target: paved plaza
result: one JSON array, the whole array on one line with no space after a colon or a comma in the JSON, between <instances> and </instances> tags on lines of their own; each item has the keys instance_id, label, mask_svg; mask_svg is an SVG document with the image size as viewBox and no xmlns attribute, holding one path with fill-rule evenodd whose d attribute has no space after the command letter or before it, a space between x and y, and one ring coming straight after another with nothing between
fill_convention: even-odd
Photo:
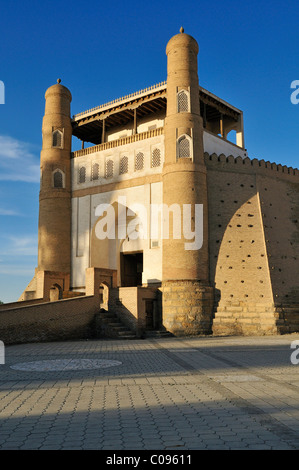
<instances>
[{"instance_id":1,"label":"paved plaza","mask_svg":"<svg viewBox=\"0 0 299 470\"><path fill-rule=\"evenodd\" d=\"M165 450L260 449L299 449L299 366L291 362L291 354L297 352L289 346L299 335L260 337L196 337L129 340L97 340L15 345L5 347L5 364L0 366L0 449L36 449L161 450Z\"/></svg>"}]
</instances>

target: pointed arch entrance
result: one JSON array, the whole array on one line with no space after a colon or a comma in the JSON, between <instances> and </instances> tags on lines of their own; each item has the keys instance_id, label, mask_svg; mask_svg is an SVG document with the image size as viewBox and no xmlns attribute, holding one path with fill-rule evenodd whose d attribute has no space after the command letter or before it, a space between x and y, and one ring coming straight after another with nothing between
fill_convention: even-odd
<instances>
[{"instance_id":1,"label":"pointed arch entrance","mask_svg":"<svg viewBox=\"0 0 299 470\"><path fill-rule=\"evenodd\" d=\"M63 291L60 285L56 283L51 286L49 294L50 300L50 302L61 300L63 297Z\"/></svg>"},{"instance_id":2,"label":"pointed arch entrance","mask_svg":"<svg viewBox=\"0 0 299 470\"><path fill-rule=\"evenodd\" d=\"M128 208L117 201L107 208L106 212L97 219L92 230L91 239L91 245L90 266L100 268L117 270L117 285L121 287L127 287L142 286L144 239L133 237L136 227L130 227L130 223L138 216L130 210L128 216ZM102 229L105 216L109 223L104 227L107 235L105 238L99 238L97 231L97 224L102 222ZM119 234L123 234L125 238L118 238ZM110 215L107 219L107 212L111 209Z\"/></svg>"}]
</instances>

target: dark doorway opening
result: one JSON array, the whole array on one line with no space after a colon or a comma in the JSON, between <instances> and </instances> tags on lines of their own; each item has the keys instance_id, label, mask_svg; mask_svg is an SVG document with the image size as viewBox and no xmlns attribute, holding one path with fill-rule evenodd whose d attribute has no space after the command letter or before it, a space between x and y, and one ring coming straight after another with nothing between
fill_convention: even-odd
<instances>
[{"instance_id":1,"label":"dark doorway opening","mask_svg":"<svg viewBox=\"0 0 299 470\"><path fill-rule=\"evenodd\" d=\"M121 267L121 283L122 287L129 287L142 286L143 258L143 253L138 252L133 254L125 254L121 253L120 263Z\"/></svg>"},{"instance_id":2,"label":"dark doorway opening","mask_svg":"<svg viewBox=\"0 0 299 470\"><path fill-rule=\"evenodd\" d=\"M151 330L154 329L155 325L154 324L154 304L153 300L145 300L145 304L146 322L146 328L147 330Z\"/></svg>"}]
</instances>

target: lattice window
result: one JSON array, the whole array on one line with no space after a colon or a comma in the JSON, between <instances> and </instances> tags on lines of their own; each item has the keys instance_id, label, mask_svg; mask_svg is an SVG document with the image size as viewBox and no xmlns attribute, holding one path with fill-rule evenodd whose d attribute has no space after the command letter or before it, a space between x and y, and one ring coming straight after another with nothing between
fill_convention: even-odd
<instances>
[{"instance_id":1,"label":"lattice window","mask_svg":"<svg viewBox=\"0 0 299 470\"><path fill-rule=\"evenodd\" d=\"M160 149L156 148L152 151L151 166L154 167L159 167L161 164L161 153Z\"/></svg>"},{"instance_id":2,"label":"lattice window","mask_svg":"<svg viewBox=\"0 0 299 470\"><path fill-rule=\"evenodd\" d=\"M83 183L85 183L86 177L86 169L85 167L81 167L79 170L79 177L78 179L80 184Z\"/></svg>"},{"instance_id":3,"label":"lattice window","mask_svg":"<svg viewBox=\"0 0 299 470\"><path fill-rule=\"evenodd\" d=\"M63 188L63 175L61 171L60 170L56 170L54 173L53 178L53 184L54 188Z\"/></svg>"},{"instance_id":4,"label":"lattice window","mask_svg":"<svg viewBox=\"0 0 299 470\"><path fill-rule=\"evenodd\" d=\"M121 174L119 175L128 173L128 158L127 156L124 156L120 159L119 174Z\"/></svg>"},{"instance_id":5,"label":"lattice window","mask_svg":"<svg viewBox=\"0 0 299 470\"><path fill-rule=\"evenodd\" d=\"M178 143L178 158L189 158L191 157L190 144L190 140L187 136L183 136L179 138Z\"/></svg>"},{"instance_id":6,"label":"lattice window","mask_svg":"<svg viewBox=\"0 0 299 470\"><path fill-rule=\"evenodd\" d=\"M144 167L144 154L142 152L138 152L135 159L135 170L142 170Z\"/></svg>"},{"instance_id":7,"label":"lattice window","mask_svg":"<svg viewBox=\"0 0 299 470\"><path fill-rule=\"evenodd\" d=\"M92 167L92 172L91 179L94 180L98 180L99 178L99 165L98 163L94 163Z\"/></svg>"},{"instance_id":8,"label":"lattice window","mask_svg":"<svg viewBox=\"0 0 299 470\"><path fill-rule=\"evenodd\" d=\"M188 112L189 110L189 97L188 93L184 90L183 90L179 92L177 96L178 104L178 112Z\"/></svg>"},{"instance_id":9,"label":"lattice window","mask_svg":"<svg viewBox=\"0 0 299 470\"><path fill-rule=\"evenodd\" d=\"M107 160L106 163L105 173L105 177L108 178L113 177L114 169L114 164L113 160Z\"/></svg>"},{"instance_id":10,"label":"lattice window","mask_svg":"<svg viewBox=\"0 0 299 470\"><path fill-rule=\"evenodd\" d=\"M62 148L63 146L63 135L62 131L58 130L55 130L52 135L52 145L53 147Z\"/></svg>"}]
</instances>

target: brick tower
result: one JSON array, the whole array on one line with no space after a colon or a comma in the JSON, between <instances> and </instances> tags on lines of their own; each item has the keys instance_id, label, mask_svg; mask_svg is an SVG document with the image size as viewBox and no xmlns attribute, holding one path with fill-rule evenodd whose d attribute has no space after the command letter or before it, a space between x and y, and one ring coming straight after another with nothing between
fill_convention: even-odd
<instances>
[{"instance_id":1,"label":"brick tower","mask_svg":"<svg viewBox=\"0 0 299 470\"><path fill-rule=\"evenodd\" d=\"M69 274L71 263L71 179L70 160L72 132L70 113L71 94L68 89L60 84L60 79L58 83L50 87L46 92L45 96L46 102L42 128L43 140L41 155L41 181L39 205L38 250L38 271L46 271L59 272Z\"/></svg>"},{"instance_id":2,"label":"brick tower","mask_svg":"<svg viewBox=\"0 0 299 470\"><path fill-rule=\"evenodd\" d=\"M183 228L183 217L184 205L191 207L192 222L191 229L195 231L195 216L200 223L197 227L197 231L202 231L203 241L199 248L193 249L189 239L176 237L170 226L169 239L163 239L162 289L163 293L163 324L170 331L176 334L198 334L211 332L213 297L213 290L209 284L208 241L208 212L206 168L204 162L203 139L203 123L200 115L199 88L197 69L198 45L194 38L186 34L181 27L181 32L170 39L167 45L166 52L168 58L167 95L167 112L165 122L165 161L163 169L163 202L169 209L174 203L180 206L181 224ZM200 207L203 207L203 216L200 217Z\"/></svg>"}]
</instances>

